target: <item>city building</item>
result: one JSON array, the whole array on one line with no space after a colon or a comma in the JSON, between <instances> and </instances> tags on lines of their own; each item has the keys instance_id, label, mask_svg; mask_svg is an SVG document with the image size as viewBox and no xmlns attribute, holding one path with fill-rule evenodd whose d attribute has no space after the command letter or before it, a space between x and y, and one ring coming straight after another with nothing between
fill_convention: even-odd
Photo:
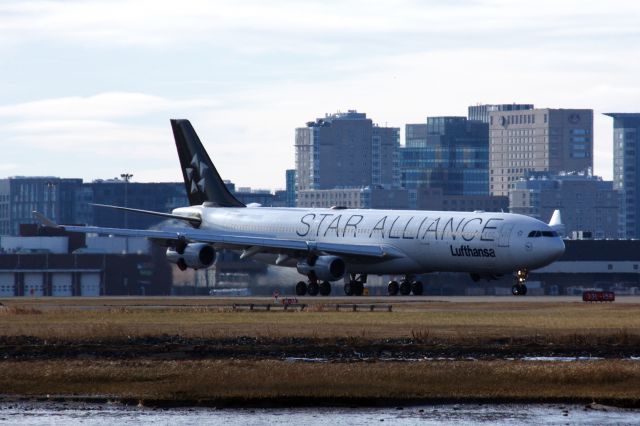
<instances>
[{"instance_id":1,"label":"city building","mask_svg":"<svg viewBox=\"0 0 640 426\"><path fill-rule=\"evenodd\" d=\"M112 227L146 229L161 222L161 218L106 208L90 206L90 203L121 206L139 209L163 212L170 212L175 208L189 205L185 192L184 182L152 183L146 183L130 182L126 179L116 179L96 180L92 182L83 184L81 190L76 193L77 213L75 222L104 227Z\"/></svg>"},{"instance_id":2,"label":"city building","mask_svg":"<svg viewBox=\"0 0 640 426\"><path fill-rule=\"evenodd\" d=\"M410 204L412 208L417 206L417 192L420 188L441 189L444 196L477 196L488 195L489 181L488 124L477 121L471 121L463 117L429 117L426 124L406 124L406 142L404 147L400 149L401 161L401 185L410 191Z\"/></svg>"},{"instance_id":3,"label":"city building","mask_svg":"<svg viewBox=\"0 0 640 426\"><path fill-rule=\"evenodd\" d=\"M263 207L274 207L274 194L270 190L260 189L254 189L247 187L239 187L231 193L241 202L246 205L254 204L258 204Z\"/></svg>"},{"instance_id":4,"label":"city building","mask_svg":"<svg viewBox=\"0 0 640 426\"><path fill-rule=\"evenodd\" d=\"M468 107L468 120L481 121L488 124L490 121L490 115L492 112L509 111L517 111L530 110L534 108L534 104L480 104Z\"/></svg>"},{"instance_id":5,"label":"city building","mask_svg":"<svg viewBox=\"0 0 640 426\"><path fill-rule=\"evenodd\" d=\"M416 209L423 210L450 211L476 211L499 212L507 212L509 205L508 197L484 195L445 195L441 188L425 188L417 189Z\"/></svg>"},{"instance_id":6,"label":"city building","mask_svg":"<svg viewBox=\"0 0 640 426\"><path fill-rule=\"evenodd\" d=\"M381 188L364 187L362 188L340 188L324 190L304 190L298 191L298 207L311 207L324 208L339 207L365 209L407 209L409 205L408 196L408 191L400 188L389 189Z\"/></svg>"},{"instance_id":7,"label":"city building","mask_svg":"<svg viewBox=\"0 0 640 426\"><path fill-rule=\"evenodd\" d=\"M620 194L613 187L613 181L604 181L599 177L586 173L566 173L554 174L547 172L531 173L525 178L515 182L513 187L509 192L509 212L531 216L545 222L549 221L554 210L559 209L561 213L566 235L571 237L574 233L587 232L595 238L618 238L618 218Z\"/></svg>"},{"instance_id":8,"label":"city building","mask_svg":"<svg viewBox=\"0 0 640 426\"><path fill-rule=\"evenodd\" d=\"M19 224L30 223L35 223L32 212L37 211L42 212L53 220L63 223L76 223L76 210L75 195L82 183L82 179L64 179L57 177L24 177L18 176L0 179L0 235L19 235Z\"/></svg>"},{"instance_id":9,"label":"city building","mask_svg":"<svg viewBox=\"0 0 640 426\"><path fill-rule=\"evenodd\" d=\"M286 207L288 201L287 197L288 195L286 190L276 190L275 192L265 189L255 189L248 187L237 187L232 181L224 180L225 184L228 190L241 202L246 205L254 204L258 204L262 207Z\"/></svg>"},{"instance_id":10,"label":"city building","mask_svg":"<svg viewBox=\"0 0 640 426\"><path fill-rule=\"evenodd\" d=\"M640 140L640 113L608 113L604 114L613 118L613 149L614 163L613 176L614 188L621 192L620 218L619 222L620 226L619 233L619 238L640 238L640 204L638 196L638 190L640 183L640 148L637 144Z\"/></svg>"},{"instance_id":11,"label":"city building","mask_svg":"<svg viewBox=\"0 0 640 426\"><path fill-rule=\"evenodd\" d=\"M290 169L286 171L286 200L285 207L296 207L296 199L297 195L296 188L296 169Z\"/></svg>"},{"instance_id":12,"label":"city building","mask_svg":"<svg viewBox=\"0 0 640 426\"><path fill-rule=\"evenodd\" d=\"M351 110L345 113L328 114L324 117L308 123L306 127L297 128L295 136L296 185L297 191L310 190L324 190L336 188L378 186L385 188L400 188L400 177L398 151L400 129L392 127L381 127L373 123L365 114Z\"/></svg>"},{"instance_id":13,"label":"city building","mask_svg":"<svg viewBox=\"0 0 640 426\"><path fill-rule=\"evenodd\" d=\"M596 289L616 292L617 297L627 295L640 295L640 241L636 240L565 240L566 249L564 254L558 261L532 272L529 277L529 281L540 281L546 294L556 295L563 294L580 296L584 290Z\"/></svg>"},{"instance_id":14,"label":"city building","mask_svg":"<svg viewBox=\"0 0 640 426\"><path fill-rule=\"evenodd\" d=\"M55 228L47 228L32 224L20 225L20 236L0 236L0 297L22 296L29 297L52 296L149 295L169 295L171 287L171 268L164 255L165 248L158 246L149 246L148 242L137 239L125 245L141 247L134 253L122 254L122 238L115 240L107 237L85 238L85 234L74 233Z\"/></svg>"},{"instance_id":15,"label":"city building","mask_svg":"<svg viewBox=\"0 0 640 426\"><path fill-rule=\"evenodd\" d=\"M593 111L589 109L545 109L539 109L489 112L489 142L490 148L489 153L490 177L489 188L492 195L508 196L509 190L515 187L515 182L524 177L527 172L546 172L559 173L563 171L586 171L593 168Z\"/></svg>"}]
</instances>

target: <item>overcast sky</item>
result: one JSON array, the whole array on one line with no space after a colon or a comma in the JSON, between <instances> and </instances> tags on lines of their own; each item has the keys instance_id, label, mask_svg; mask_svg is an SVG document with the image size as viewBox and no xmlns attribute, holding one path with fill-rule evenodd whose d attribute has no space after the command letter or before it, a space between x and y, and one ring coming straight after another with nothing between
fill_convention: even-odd
<instances>
[{"instance_id":1,"label":"overcast sky","mask_svg":"<svg viewBox=\"0 0 640 426\"><path fill-rule=\"evenodd\" d=\"M108 0L54 1L1 0L0 11L0 177L15 175L48 175L91 179L112 177L124 172L134 173L133 181L180 181L181 176L168 118L190 118L224 179L255 188L284 188L284 170L294 167L294 129L328 112L352 109L363 111L378 124L401 127L404 144L404 124L424 122L427 116L466 115L466 106L478 103L534 103L537 107L592 108L595 114L595 173L611 179L612 121L601 112L640 112L640 2L619 0L594 2L554 0L356 1L345 0L303 1Z\"/></svg>"}]
</instances>

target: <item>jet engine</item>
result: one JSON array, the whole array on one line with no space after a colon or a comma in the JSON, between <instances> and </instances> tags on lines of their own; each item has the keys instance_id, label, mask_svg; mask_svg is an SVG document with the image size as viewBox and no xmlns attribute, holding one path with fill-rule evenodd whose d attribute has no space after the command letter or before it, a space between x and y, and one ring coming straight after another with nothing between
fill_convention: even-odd
<instances>
[{"instance_id":1,"label":"jet engine","mask_svg":"<svg viewBox=\"0 0 640 426\"><path fill-rule=\"evenodd\" d=\"M341 258L334 256L319 256L302 260L297 263L297 269L299 273L309 276L313 273L318 280L327 281L335 281L343 278L346 268L345 262Z\"/></svg>"},{"instance_id":2,"label":"jet engine","mask_svg":"<svg viewBox=\"0 0 640 426\"><path fill-rule=\"evenodd\" d=\"M168 248L166 254L168 261L177 265L180 270L186 270L187 268L200 269L209 267L214 263L216 254L214 249L211 245L204 243L193 243L189 244L186 244L182 250L179 248Z\"/></svg>"}]
</instances>

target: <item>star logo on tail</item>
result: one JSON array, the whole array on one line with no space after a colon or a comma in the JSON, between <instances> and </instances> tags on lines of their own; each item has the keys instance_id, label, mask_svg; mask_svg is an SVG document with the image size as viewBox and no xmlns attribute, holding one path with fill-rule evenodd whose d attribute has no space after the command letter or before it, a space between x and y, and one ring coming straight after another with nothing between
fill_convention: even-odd
<instances>
[{"instance_id":1,"label":"star logo on tail","mask_svg":"<svg viewBox=\"0 0 640 426\"><path fill-rule=\"evenodd\" d=\"M204 172L209 169L206 164L199 159L198 154L195 154L190 164L191 167L184 168L187 176L188 176L190 185L190 192L194 194L202 192L205 192L205 183Z\"/></svg>"}]
</instances>

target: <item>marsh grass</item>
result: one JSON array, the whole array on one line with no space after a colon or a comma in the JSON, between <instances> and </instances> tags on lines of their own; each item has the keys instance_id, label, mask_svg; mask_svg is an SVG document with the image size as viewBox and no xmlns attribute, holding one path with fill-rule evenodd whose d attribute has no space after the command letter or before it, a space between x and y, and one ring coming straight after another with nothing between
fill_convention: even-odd
<instances>
[{"instance_id":1,"label":"marsh grass","mask_svg":"<svg viewBox=\"0 0 640 426\"><path fill-rule=\"evenodd\" d=\"M74 360L70 361L54 361L0 362L0 385L5 395L114 395L120 397L164 399L252 398L296 397L313 398L317 397L400 398L471 398L475 397L510 398L611 398L640 399L640 363L629 361L598 361L563 363L508 361L438 361L414 363L327 363L323 364L293 363L272 360L258 361L213 360L191 361L128 361Z\"/></svg>"},{"instance_id":2,"label":"marsh grass","mask_svg":"<svg viewBox=\"0 0 640 426\"><path fill-rule=\"evenodd\" d=\"M17 306L11 306L7 307L3 306L0 310L0 315L38 315L42 314L42 311L33 307Z\"/></svg>"},{"instance_id":3,"label":"marsh grass","mask_svg":"<svg viewBox=\"0 0 640 426\"><path fill-rule=\"evenodd\" d=\"M137 306L102 305L98 303L74 306L66 299L49 300L45 304L42 299L31 301L22 299L5 303L0 312L0 337L27 336L53 340L100 340L133 337L178 336L189 338L220 338L253 337L268 339L297 338L325 341L340 339L351 339L355 342L390 339L411 339L415 342L426 344L482 344L488 340L507 345L553 344L576 345L640 345L640 306L633 304L590 305L564 302L526 303L511 302L489 303L447 303L411 304L394 306L394 312L358 312L326 310L324 304L312 305L308 311L234 312L227 306L207 305L196 303L192 306L174 305L155 307L142 298Z\"/></svg>"}]
</instances>

